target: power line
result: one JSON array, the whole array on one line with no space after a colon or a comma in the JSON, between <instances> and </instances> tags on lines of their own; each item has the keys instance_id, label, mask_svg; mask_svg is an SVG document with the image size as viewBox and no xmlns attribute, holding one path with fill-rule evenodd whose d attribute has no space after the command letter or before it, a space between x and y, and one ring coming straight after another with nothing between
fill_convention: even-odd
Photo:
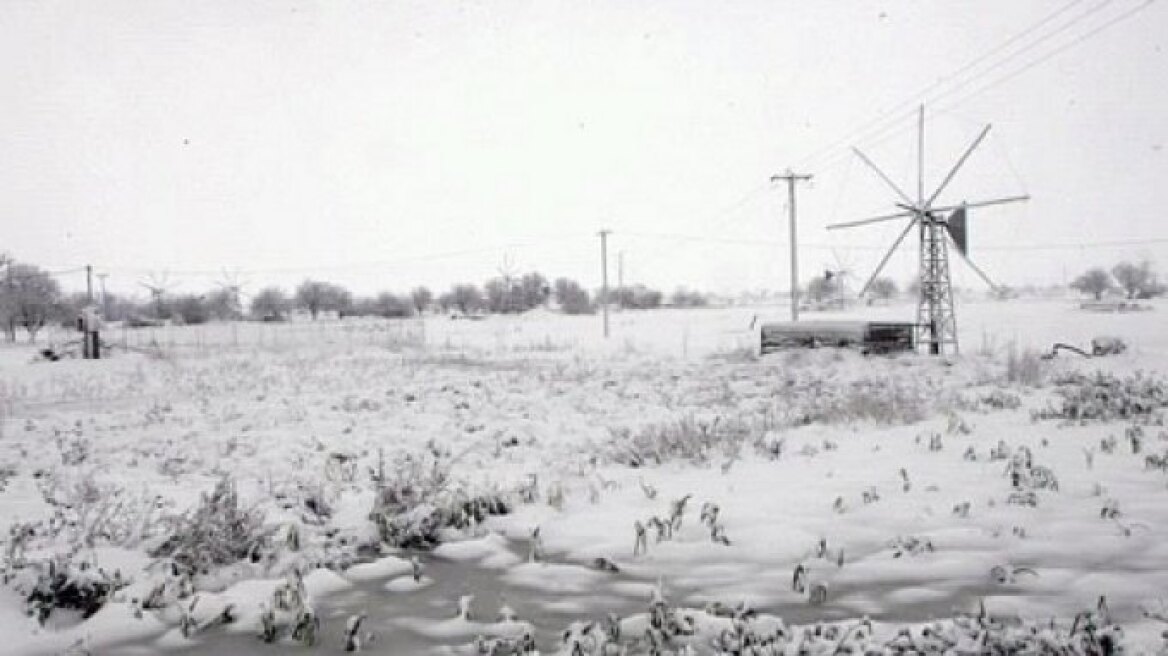
<instances>
[{"instance_id":1,"label":"power line","mask_svg":"<svg viewBox=\"0 0 1168 656\"><path fill-rule=\"evenodd\" d=\"M417 262L432 261L486 253L493 253L510 248L520 248L549 243L574 241L579 237L573 236L564 236L552 238L497 244L492 246L430 253L387 260L358 263L287 267L256 268L252 269L236 268L231 269L238 275L291 273L319 273L333 271L373 270ZM164 269L168 274L190 276L215 276L222 275L223 269L168 269ZM134 275L147 274L160 271L159 267L106 267L102 270ZM83 266L79 271L85 271Z\"/></svg>"},{"instance_id":2,"label":"power line","mask_svg":"<svg viewBox=\"0 0 1168 656\"><path fill-rule=\"evenodd\" d=\"M1074 0L975 59L934 83L909 99L884 112L874 119L849 132L846 136L814 152L799 162L804 166L842 148L847 142L857 140L867 133L867 138L873 138L900 124L907 117L915 116L915 108L904 111L906 107L924 102L934 102L951 94L1015 59L1022 54L1066 31L1084 19L1100 11L1114 0L1105 0L1092 6L1060 27L1032 41L965 80L959 80L958 76L975 68L983 62L1054 20L1071 8L1079 4L1083 0ZM957 85L929 99L931 91L953 83Z\"/></svg>"},{"instance_id":3,"label":"power line","mask_svg":"<svg viewBox=\"0 0 1168 656\"><path fill-rule=\"evenodd\" d=\"M947 108L951 108L983 93L989 89L1012 79L1074 46L1084 42L1115 25L1130 18L1143 11L1157 0L1144 0L1141 4L1137 5L1090 30L1082 34L1078 37L1050 51L1020 68L997 79L967 95L961 97L949 104Z\"/></svg>"}]
</instances>

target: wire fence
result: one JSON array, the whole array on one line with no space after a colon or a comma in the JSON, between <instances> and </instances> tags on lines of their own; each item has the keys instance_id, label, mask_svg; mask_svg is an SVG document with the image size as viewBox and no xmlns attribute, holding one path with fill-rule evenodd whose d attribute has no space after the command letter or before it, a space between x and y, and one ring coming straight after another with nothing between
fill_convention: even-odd
<instances>
[{"instance_id":1,"label":"wire fence","mask_svg":"<svg viewBox=\"0 0 1168 656\"><path fill-rule=\"evenodd\" d=\"M359 319L281 322L228 322L191 325L169 325L132 327L125 324L107 326L101 333L101 340L105 348L109 348L177 355L205 355L223 352L273 348L308 347L321 345L376 346L394 349L424 346L426 341L425 322L419 318L406 319ZM81 333L58 326L47 335L49 344L63 344L79 340Z\"/></svg>"}]
</instances>

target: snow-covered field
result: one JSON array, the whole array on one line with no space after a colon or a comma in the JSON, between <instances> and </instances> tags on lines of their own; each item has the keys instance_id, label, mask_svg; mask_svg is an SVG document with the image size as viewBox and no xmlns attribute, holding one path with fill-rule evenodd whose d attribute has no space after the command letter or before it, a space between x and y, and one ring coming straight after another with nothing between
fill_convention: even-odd
<instances>
[{"instance_id":1,"label":"snow-covered field","mask_svg":"<svg viewBox=\"0 0 1168 656\"><path fill-rule=\"evenodd\" d=\"M578 653L667 652L741 653L745 635L764 636L791 653L843 653L860 643L894 649L908 638L920 649L977 651L992 639L1099 646L1120 629L1130 653L1157 653L1165 624L1147 614L1168 613L1168 393L1168 306L1131 314L1088 314L1067 301L962 304L962 356L871 358L827 349L756 356L757 321L783 318L777 309L742 308L615 314L609 341L599 339L600 319L540 313L467 322L428 317L422 330L369 326L341 340L271 339L281 327L204 327L195 348L142 349L100 361L32 362L31 348L11 346L0 352L0 613L5 653L274 653L293 649L342 652L347 627L373 653L475 653L477 637L503 639L482 648L508 654L528 631L544 653L574 653L559 634L573 622ZM1097 334L1122 337L1130 349L1117 357L1037 359L1057 341L1084 346ZM914 308L899 305L856 315L905 318ZM238 337L240 329L269 331L265 343ZM257 639L265 623L278 648Z\"/></svg>"}]
</instances>

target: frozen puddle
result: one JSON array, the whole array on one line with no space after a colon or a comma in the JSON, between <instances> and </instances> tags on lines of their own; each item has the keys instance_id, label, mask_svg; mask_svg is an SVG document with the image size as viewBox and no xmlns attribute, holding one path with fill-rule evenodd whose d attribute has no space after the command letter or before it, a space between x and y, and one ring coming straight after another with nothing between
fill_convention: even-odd
<instances>
[{"instance_id":1,"label":"frozen puddle","mask_svg":"<svg viewBox=\"0 0 1168 656\"><path fill-rule=\"evenodd\" d=\"M458 653L478 636L517 636L530 629L541 650L554 651L563 630L573 621L596 620L611 612L623 616L646 611L656 579L641 571L606 572L585 563L525 562L527 544L493 535L485 538L443 545L432 552L409 553L354 567L343 574L349 587L313 599L322 623L314 653L343 653L344 627L349 616L365 613L364 627L373 634L373 641L364 645L363 654ZM188 640L174 640L173 630L165 637L103 647L102 654L134 655L155 653L269 655L307 648L283 640L270 645L257 639L255 627L243 624L211 629ZM950 590L943 592L896 586L882 590L865 589L860 597L887 595L897 598L897 620L917 621L948 615L949 603L975 599L989 590ZM865 613L853 603L859 590L847 590L846 585L838 602L816 607L803 603L758 605L757 610L778 615L795 624L857 617ZM698 607L715 598L714 591L688 590L666 583L667 598L675 604ZM425 563L422 581L414 581L407 559L415 554ZM472 594L470 621L457 617L460 598ZM514 621L503 621L503 608L514 611Z\"/></svg>"},{"instance_id":2,"label":"frozen puddle","mask_svg":"<svg viewBox=\"0 0 1168 656\"><path fill-rule=\"evenodd\" d=\"M415 582L409 567L397 559L356 566L343 575L353 586L313 599L322 623L314 653L342 653L345 622L350 616L365 613L364 626L374 635L373 643L365 645L361 653L392 654L436 652L469 644L479 635L518 635L530 627L541 648L558 644L560 632L573 620L602 618L608 611L624 615L645 610L654 583L623 572L603 572L584 563L525 563L526 545L494 535L483 539L444 545L431 552L401 555L406 558L416 554L425 565L421 582ZM189 654L277 654L300 648L286 642L262 643L251 626L229 626L202 633L184 645L166 645L167 652ZM103 649L102 653L129 655L155 653L164 645L154 638L148 642L126 643ZM460 598L473 594L471 621L457 618ZM500 611L507 606L515 613L515 622L500 622Z\"/></svg>"}]
</instances>

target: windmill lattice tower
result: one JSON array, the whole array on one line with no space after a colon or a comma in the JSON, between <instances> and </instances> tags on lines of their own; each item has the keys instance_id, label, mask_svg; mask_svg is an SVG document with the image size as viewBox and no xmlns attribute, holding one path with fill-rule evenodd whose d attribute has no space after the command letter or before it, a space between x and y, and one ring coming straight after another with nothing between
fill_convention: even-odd
<instances>
[{"instance_id":1,"label":"windmill lattice tower","mask_svg":"<svg viewBox=\"0 0 1168 656\"><path fill-rule=\"evenodd\" d=\"M918 115L918 171L916 200L910 197L858 148L852 148L856 155L896 193L901 201L894 203L901 211L885 215L830 225L828 229L838 229L908 218L907 224L860 291L860 296L864 295L897 249L914 227L918 229L920 239L919 262L919 294L917 316L917 344L926 345L929 353L936 355L958 351L957 327L949 264L949 243L951 239L961 255L975 272L994 290L997 286L968 258L966 222L968 208L989 206L1028 200L1028 195L1015 196L943 206L934 205L973 152L985 138L992 126L986 125L931 194L926 197L924 186L924 109L922 105Z\"/></svg>"}]
</instances>

